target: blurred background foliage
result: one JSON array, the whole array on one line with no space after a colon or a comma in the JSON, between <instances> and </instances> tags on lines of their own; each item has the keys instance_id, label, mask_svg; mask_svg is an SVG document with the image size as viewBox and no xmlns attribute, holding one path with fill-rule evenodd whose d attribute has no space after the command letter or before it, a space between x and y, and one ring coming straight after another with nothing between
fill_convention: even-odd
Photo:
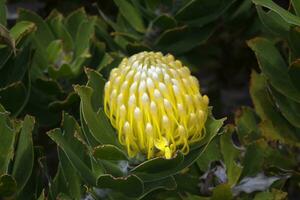
<instances>
[{"instance_id":1,"label":"blurred background foliage","mask_svg":"<svg viewBox=\"0 0 300 200\"><path fill-rule=\"evenodd\" d=\"M10 1L0 0L0 105L0 199L145 199L194 200L211 199L215 200L238 199L300 199L299 175L300 105L300 4L298 0L209 0L160 0L142 1L138 0L86 1L75 0L21 1ZM161 159L144 162L129 160L119 144L106 139L105 134L115 134L101 111L103 86L110 70L118 65L122 58L144 50L171 53L189 67L194 75L199 79L202 93L208 94L215 118L228 117L221 130L222 120L210 119L207 123L209 137L187 156L178 155L169 161Z\"/></svg>"}]
</instances>

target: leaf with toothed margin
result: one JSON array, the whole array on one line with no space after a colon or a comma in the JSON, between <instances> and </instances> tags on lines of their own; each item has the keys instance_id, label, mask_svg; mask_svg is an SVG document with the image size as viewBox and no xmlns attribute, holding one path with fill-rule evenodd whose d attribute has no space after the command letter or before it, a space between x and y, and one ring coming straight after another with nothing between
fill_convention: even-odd
<instances>
[{"instance_id":1,"label":"leaf with toothed margin","mask_svg":"<svg viewBox=\"0 0 300 200\"><path fill-rule=\"evenodd\" d=\"M76 150L72 149L64 137L60 129L53 129L47 133L50 138L54 141L55 141L58 146L62 149L72 164L74 168L76 168L82 179L87 183L94 185L96 184L96 178L92 171L91 170L78 155L77 156Z\"/></svg>"},{"instance_id":2,"label":"leaf with toothed margin","mask_svg":"<svg viewBox=\"0 0 300 200\"><path fill-rule=\"evenodd\" d=\"M173 176L169 176L171 177L167 177L158 181L150 182L145 182L144 185L144 191L143 195L138 198L141 199L147 195L155 190L160 189L168 190L172 190L176 189L177 185L177 184Z\"/></svg>"},{"instance_id":3,"label":"leaf with toothed margin","mask_svg":"<svg viewBox=\"0 0 300 200\"><path fill-rule=\"evenodd\" d=\"M206 135L204 139L202 139L206 142L201 142L191 148L190 152L185 156L180 152L173 158L168 160L163 158L155 158L144 162L133 169L132 168L132 173L137 175L144 181L148 182L149 181L159 180L164 178L175 174L192 164L199 158L206 149L209 144L217 134L223 123L224 119L217 120L210 116L206 122L205 126L206 128Z\"/></svg>"},{"instance_id":4,"label":"leaf with toothed margin","mask_svg":"<svg viewBox=\"0 0 300 200\"><path fill-rule=\"evenodd\" d=\"M99 143L104 144L110 144L115 145L119 147L120 145L117 141L114 130L113 129L107 119L103 111L99 109L99 113L97 116L97 114L93 109L91 103L91 98L93 93L93 89L89 87L76 85L77 86L74 86L75 91L77 92L81 99L82 111L83 117L87 124L92 134Z\"/></svg>"},{"instance_id":5,"label":"leaf with toothed margin","mask_svg":"<svg viewBox=\"0 0 300 200\"><path fill-rule=\"evenodd\" d=\"M108 145L101 145L96 147L93 152L94 157L98 158L96 159L109 160L117 160L115 161L122 160L128 160L127 156L126 155L122 150L117 147L116 146L107 144Z\"/></svg>"},{"instance_id":6,"label":"leaf with toothed margin","mask_svg":"<svg viewBox=\"0 0 300 200\"><path fill-rule=\"evenodd\" d=\"M130 175L126 177L112 177L114 176L108 174L104 174L104 175L99 176L97 180L97 187L101 188L105 188L115 190L125 194L126 195L130 197L138 197L143 194L144 188L143 183L141 179L134 175Z\"/></svg>"}]
</instances>

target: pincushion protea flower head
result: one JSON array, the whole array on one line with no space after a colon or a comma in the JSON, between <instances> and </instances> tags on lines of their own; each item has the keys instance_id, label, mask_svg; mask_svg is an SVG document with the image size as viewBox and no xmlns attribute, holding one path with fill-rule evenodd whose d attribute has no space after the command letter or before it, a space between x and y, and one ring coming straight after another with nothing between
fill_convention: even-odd
<instances>
[{"instance_id":1,"label":"pincushion protea flower head","mask_svg":"<svg viewBox=\"0 0 300 200\"><path fill-rule=\"evenodd\" d=\"M159 52L141 52L128 58L124 58L118 67L112 70L108 81L105 86L104 109L112 124L118 130L118 138L121 144L125 145L129 156L133 157L140 153L145 154L148 159L153 157L162 156L168 159L172 157L178 149L184 154L188 153L190 144L201 140L205 134L205 130L204 126L208 113L208 104L209 100L206 95L201 96L199 89L199 84L196 78L190 74L190 70L179 61L169 54L164 56Z\"/></svg>"}]
</instances>

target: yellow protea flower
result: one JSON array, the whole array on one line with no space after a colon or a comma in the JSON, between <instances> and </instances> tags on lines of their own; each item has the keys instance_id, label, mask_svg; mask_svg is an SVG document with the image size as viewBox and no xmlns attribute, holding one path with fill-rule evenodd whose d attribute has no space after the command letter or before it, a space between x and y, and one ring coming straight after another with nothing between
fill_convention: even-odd
<instances>
[{"instance_id":1,"label":"yellow protea flower","mask_svg":"<svg viewBox=\"0 0 300 200\"><path fill-rule=\"evenodd\" d=\"M112 124L118 130L118 138L121 144L125 145L129 156L133 157L140 153L147 155L148 159L158 156L162 156L168 159L172 157L178 149L184 154L189 153L189 145L200 140L204 137L205 133L204 125L208 114L208 106L209 100L206 95L202 96L199 91L199 84L196 78L190 74L190 70L179 61L169 54L165 56L158 52L142 52L123 59L118 68L113 69L110 74L109 80L105 86L104 109Z\"/></svg>"}]
</instances>

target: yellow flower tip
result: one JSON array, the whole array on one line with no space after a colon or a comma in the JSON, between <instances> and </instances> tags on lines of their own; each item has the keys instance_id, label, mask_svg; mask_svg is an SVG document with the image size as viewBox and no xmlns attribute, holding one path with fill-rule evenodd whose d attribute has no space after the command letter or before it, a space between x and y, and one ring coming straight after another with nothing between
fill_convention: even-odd
<instances>
[{"instance_id":1,"label":"yellow flower tip","mask_svg":"<svg viewBox=\"0 0 300 200\"><path fill-rule=\"evenodd\" d=\"M144 154L148 159L159 156L169 159L175 155L176 151L180 151L184 154L188 154L190 144L200 141L205 135L204 125L208 114L209 97L200 94L200 86L198 80L192 76L189 69L173 56L169 54L164 56L161 52L141 52L128 58L124 58L118 67L111 71L109 79L105 85L104 106L105 112L112 124L117 129L119 142L125 146L129 156L133 157L139 154Z\"/></svg>"}]
</instances>

